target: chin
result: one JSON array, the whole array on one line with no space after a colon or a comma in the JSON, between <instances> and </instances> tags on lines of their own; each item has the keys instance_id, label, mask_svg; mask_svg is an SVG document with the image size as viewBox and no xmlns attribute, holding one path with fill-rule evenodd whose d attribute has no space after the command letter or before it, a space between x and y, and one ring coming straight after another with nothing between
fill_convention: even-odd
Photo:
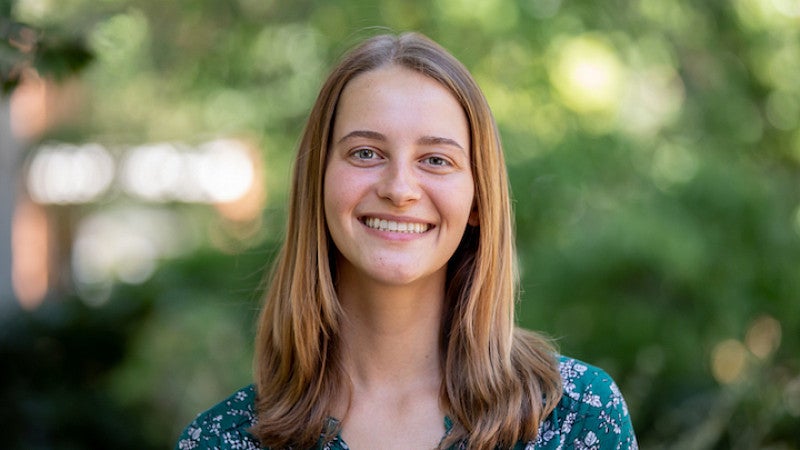
<instances>
[{"instance_id":1,"label":"chin","mask_svg":"<svg viewBox=\"0 0 800 450\"><path fill-rule=\"evenodd\" d=\"M399 287L413 284L418 281L422 278L416 274L408 274L400 272L390 272L388 275L384 274L381 276L375 276L374 278L378 283L383 284L388 286Z\"/></svg>"},{"instance_id":2,"label":"chin","mask_svg":"<svg viewBox=\"0 0 800 450\"><path fill-rule=\"evenodd\" d=\"M380 274L373 274L374 279L378 282L385 285L395 287L411 286L417 284L427 282L436 281L436 277L439 273L438 271L433 273L421 273L415 270L406 268L395 268L382 269Z\"/></svg>"}]
</instances>

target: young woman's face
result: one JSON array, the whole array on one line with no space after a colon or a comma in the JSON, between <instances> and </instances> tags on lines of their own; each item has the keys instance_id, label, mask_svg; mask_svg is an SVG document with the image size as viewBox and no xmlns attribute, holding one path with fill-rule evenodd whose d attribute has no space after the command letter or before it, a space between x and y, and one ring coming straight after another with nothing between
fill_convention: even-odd
<instances>
[{"instance_id":1,"label":"young woman's face","mask_svg":"<svg viewBox=\"0 0 800 450\"><path fill-rule=\"evenodd\" d=\"M415 71L392 65L361 74L347 84L337 106L324 183L324 206L328 229L341 256L338 262L340 271L352 271L361 278L392 285L402 285L444 276L446 265L461 240L468 222L477 225L477 215L473 212L474 185L470 164L470 136L465 113L451 93L436 81Z\"/></svg>"}]
</instances>

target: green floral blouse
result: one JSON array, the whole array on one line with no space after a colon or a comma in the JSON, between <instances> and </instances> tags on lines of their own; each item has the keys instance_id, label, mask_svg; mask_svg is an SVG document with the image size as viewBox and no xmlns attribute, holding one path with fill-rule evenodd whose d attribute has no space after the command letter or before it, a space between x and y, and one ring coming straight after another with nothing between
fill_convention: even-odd
<instances>
[{"instance_id":1,"label":"green floral blouse","mask_svg":"<svg viewBox=\"0 0 800 450\"><path fill-rule=\"evenodd\" d=\"M596 450L619 449L638 449L637 443L626 404L617 386L608 374L600 369L571 358L559 357L559 367L563 384L563 396L555 410L541 424L537 438L529 442L519 442L513 450L547 450L586 449ZM238 391L228 398L200 415L184 430L176 446L176 450L217 450L258 450L262 448L248 430L257 421L254 408L255 390L252 385ZM338 436L331 441L321 445L317 450L349 450L347 444ZM447 431L451 428L449 419L444 418ZM461 449L468 448L462 444Z\"/></svg>"}]
</instances>

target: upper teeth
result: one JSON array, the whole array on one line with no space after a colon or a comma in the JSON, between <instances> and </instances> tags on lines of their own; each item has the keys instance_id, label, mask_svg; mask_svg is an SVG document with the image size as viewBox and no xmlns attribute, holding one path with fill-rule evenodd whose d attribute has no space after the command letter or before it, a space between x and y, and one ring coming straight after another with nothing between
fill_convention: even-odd
<instances>
[{"instance_id":1,"label":"upper teeth","mask_svg":"<svg viewBox=\"0 0 800 450\"><path fill-rule=\"evenodd\" d=\"M397 222L389 220L385 220L376 218L367 218L364 222L368 227L379 230L384 231L407 233L421 233L428 230L428 225L421 223L413 223Z\"/></svg>"}]
</instances>

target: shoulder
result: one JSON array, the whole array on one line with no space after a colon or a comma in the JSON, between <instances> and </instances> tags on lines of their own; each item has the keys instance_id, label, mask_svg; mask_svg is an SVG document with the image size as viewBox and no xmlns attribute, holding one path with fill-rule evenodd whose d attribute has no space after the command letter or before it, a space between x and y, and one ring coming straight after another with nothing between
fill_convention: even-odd
<instances>
[{"instance_id":1,"label":"shoulder","mask_svg":"<svg viewBox=\"0 0 800 450\"><path fill-rule=\"evenodd\" d=\"M176 450L210 449L231 449L254 450L261 449L255 439L247 430L255 424L256 415L254 411L255 395L254 386L250 385L235 392L231 396L199 415L185 428L176 445Z\"/></svg>"},{"instance_id":2,"label":"shoulder","mask_svg":"<svg viewBox=\"0 0 800 450\"><path fill-rule=\"evenodd\" d=\"M620 390L610 375L600 368L572 358L560 356L558 360L563 389L562 397L556 408L541 425L537 440L526 447L528 450L573 448L578 449L634 449L638 448L628 409Z\"/></svg>"},{"instance_id":3,"label":"shoulder","mask_svg":"<svg viewBox=\"0 0 800 450\"><path fill-rule=\"evenodd\" d=\"M562 403L571 404L575 402L584 403L593 407L601 407L605 404L618 405L624 409L625 414L627 414L627 408L618 387L609 374L600 368L572 358L559 356L559 370L562 380L563 392Z\"/></svg>"}]
</instances>

